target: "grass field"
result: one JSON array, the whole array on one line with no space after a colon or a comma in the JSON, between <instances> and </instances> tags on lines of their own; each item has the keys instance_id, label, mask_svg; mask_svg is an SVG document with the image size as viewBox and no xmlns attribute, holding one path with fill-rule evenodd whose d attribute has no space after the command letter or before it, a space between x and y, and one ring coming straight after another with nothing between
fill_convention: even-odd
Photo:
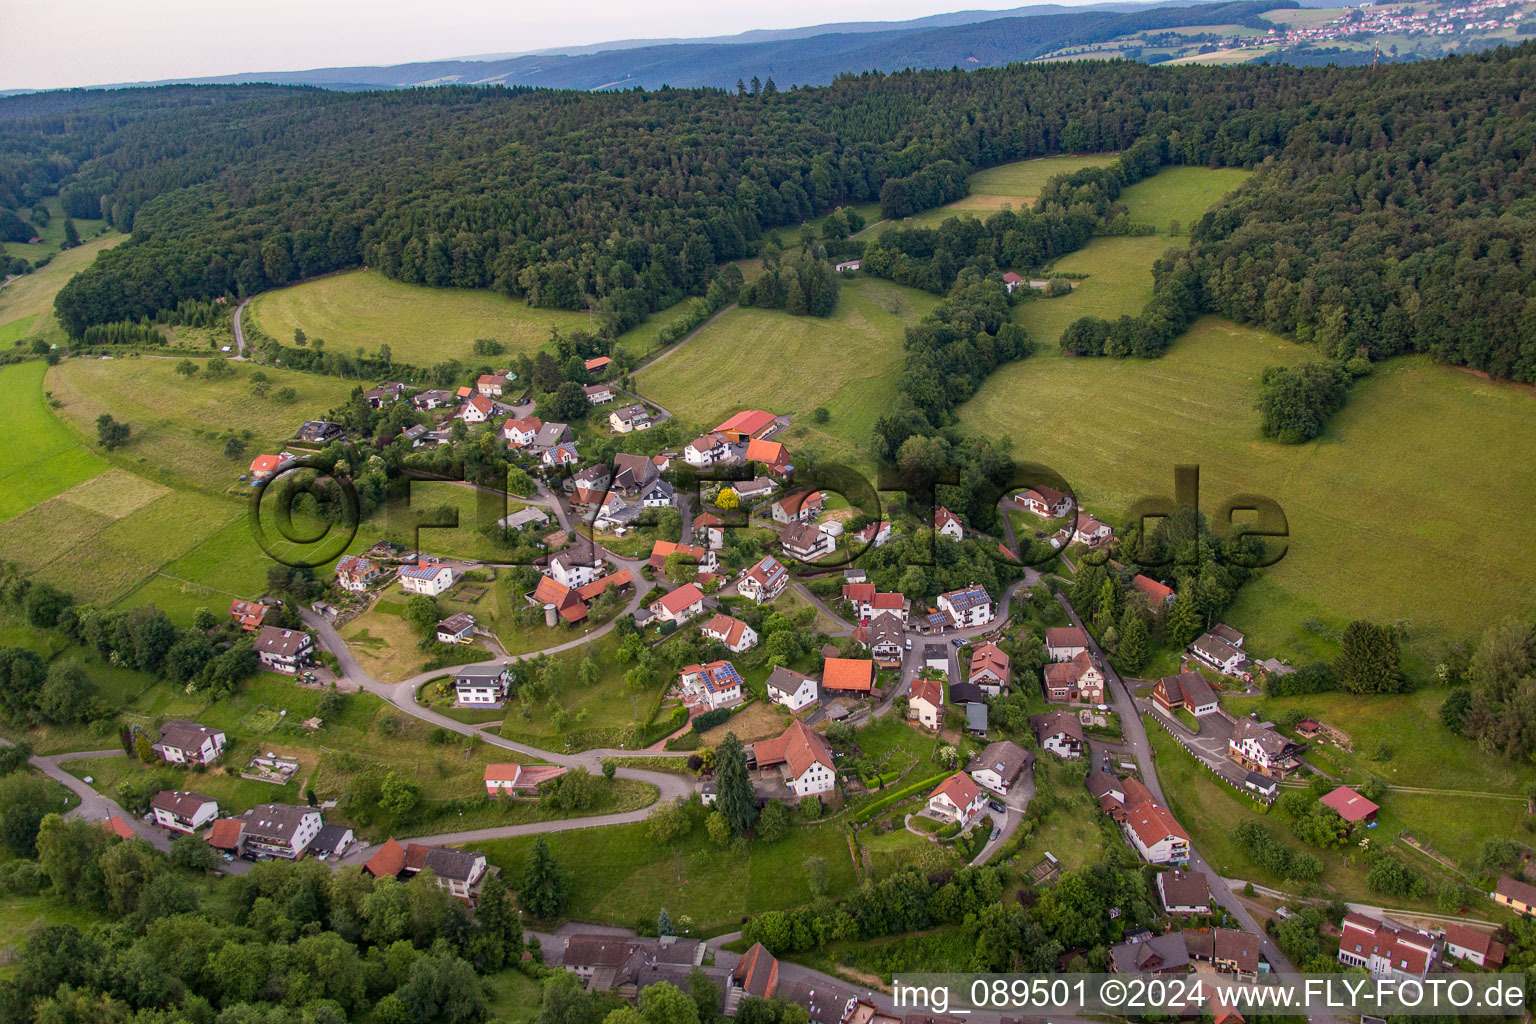
<instances>
[{"instance_id":1,"label":"grass field","mask_svg":"<svg viewBox=\"0 0 1536 1024\"><path fill-rule=\"evenodd\" d=\"M390 280L377 271L359 270L338 274L261 295L251 303L246 314L269 335L292 346L296 327L304 330L309 339L322 338L328 350L351 353L360 348L370 353L387 344L394 360L424 367L451 358L470 359L474 340L484 338L500 341L509 354L535 351L550 339L552 327L564 332L592 329L587 314L527 307L523 302L486 290L433 288ZM484 357L494 364L498 357Z\"/></svg>"},{"instance_id":2,"label":"grass field","mask_svg":"<svg viewBox=\"0 0 1536 1024\"><path fill-rule=\"evenodd\" d=\"M1165 168L1155 175L1125 189L1119 199L1126 205L1131 222L1154 225L1160 234L1166 235L1171 221L1177 220L1185 232L1207 211L1246 180L1252 172L1239 168L1212 168L1179 166Z\"/></svg>"},{"instance_id":3,"label":"grass field","mask_svg":"<svg viewBox=\"0 0 1536 1024\"><path fill-rule=\"evenodd\" d=\"M0 428L12 453L0 471L0 521L11 519L31 507L102 472L108 464L52 415L43 391L46 366L41 362L28 362L0 368L0 387L9 398L0 408Z\"/></svg>"},{"instance_id":4,"label":"grass field","mask_svg":"<svg viewBox=\"0 0 1536 1024\"><path fill-rule=\"evenodd\" d=\"M682 350L635 376L638 392L703 429L741 408L760 408L797 417L789 432L779 437L794 450L814 442L825 454L862 460L876 418L892 404L902 356L905 326L914 324L937 304L935 296L873 278L864 277L844 282L837 311L829 318L795 317L781 311L735 308L706 328ZM827 425L811 425L809 414L820 405L832 414Z\"/></svg>"},{"instance_id":5,"label":"grass field","mask_svg":"<svg viewBox=\"0 0 1536 1024\"><path fill-rule=\"evenodd\" d=\"M1331 632L1356 617L1410 623L1409 667L1422 674L1441 641L1476 636L1487 623L1488 610L1517 615L1536 612L1536 584L1524 568L1532 554L1530 480L1536 477L1536 395L1528 389L1488 381L1414 357L1379 364L1321 438L1304 446L1284 446L1261 439L1253 403L1256 380L1263 366L1304 360L1310 351L1276 337L1210 317L1202 319L1158 361L1077 360L1049 353L1000 370L961 411L962 423L975 430L1012 437L1016 450L1063 473L1086 503L1119 514L1141 495L1171 494L1174 463L1199 464L1203 507L1209 511L1229 496L1256 491L1279 502L1289 519L1290 541L1287 556L1245 587L1227 617L1261 654L1300 658L1332 655ZM1429 494L1477 494L1464 509L1424 502ZM1433 581L1435 600L1424 600L1425 581Z\"/></svg>"},{"instance_id":6,"label":"grass field","mask_svg":"<svg viewBox=\"0 0 1536 1024\"><path fill-rule=\"evenodd\" d=\"M629 667L614 656L619 642L612 632L592 644L555 656L560 666L550 699L532 706L513 700L499 732L501 736L548 750L571 751L601 746L619 747L622 731L648 714L662 690L677 681L670 676L649 687L635 691L627 686L622 674ZM579 664L590 653L601 670L595 682L589 686L580 681ZM557 729L552 719L551 701L569 712L570 722L564 731ZM575 639L581 635L581 630L572 630L564 639Z\"/></svg>"},{"instance_id":7,"label":"grass field","mask_svg":"<svg viewBox=\"0 0 1536 1024\"><path fill-rule=\"evenodd\" d=\"M53 314L54 297L67 281L88 264L102 251L119 243L124 236L111 232L53 257L46 267L18 278L0 288L0 325L6 325L23 318L32 317L25 338L41 337L53 344L67 341Z\"/></svg>"},{"instance_id":8,"label":"grass field","mask_svg":"<svg viewBox=\"0 0 1536 1024\"><path fill-rule=\"evenodd\" d=\"M95 438L95 419L105 411L132 426L130 441L112 456L119 464L162 481L218 494L235 485L256 454L273 453L305 422L346 401L355 381L263 367L272 387L266 398L250 394L251 367L236 363L236 376L215 380L183 377L174 371L180 360L130 357L107 360L68 359L51 369L45 382L55 398L63 403L57 413L84 438ZM226 457L223 449L231 429L247 441L247 449L237 458ZM298 398L289 404L272 396L283 388L293 388Z\"/></svg>"},{"instance_id":9,"label":"grass field","mask_svg":"<svg viewBox=\"0 0 1536 1024\"><path fill-rule=\"evenodd\" d=\"M5 242L0 244L8 255L23 258L33 262L43 257L61 252L65 233L64 225L65 217L62 205L57 195L43 199L42 204L50 216L47 224L36 228L36 234L43 240L39 243ZM75 219L77 233L82 242L89 242L100 232L105 223L102 219ZM33 223L30 208L15 211L29 223Z\"/></svg>"},{"instance_id":10,"label":"grass field","mask_svg":"<svg viewBox=\"0 0 1536 1024\"><path fill-rule=\"evenodd\" d=\"M899 222L902 227L935 227L951 216L969 216L983 218L1007 206L1017 211L1031 207L1050 178L1085 167L1105 166L1117 159L1118 153L1084 155L1067 155L1012 162L976 172L970 179L970 193L955 202L916 214ZM896 223L887 221L880 224L890 226Z\"/></svg>"},{"instance_id":11,"label":"grass field","mask_svg":"<svg viewBox=\"0 0 1536 1024\"><path fill-rule=\"evenodd\" d=\"M746 915L801 905L814 898L801 864L814 854L828 861L829 893L847 892L854 885L854 871L847 840L839 827L829 824L796 826L788 837L775 844L750 843L745 852L712 846L705 835L703 807L693 806L694 829L671 850L650 840L644 823L553 833L546 837L554 857L568 875L572 896L567 918L590 923L631 927L637 920L654 921L663 906L675 922L684 915L694 918L694 935L707 936L736 930ZM522 837L475 844L515 887L534 838Z\"/></svg>"},{"instance_id":12,"label":"grass field","mask_svg":"<svg viewBox=\"0 0 1536 1024\"><path fill-rule=\"evenodd\" d=\"M1061 273L1089 275L1075 283L1072 293L1054 298L1039 298L1015 306L1014 318L1025 327L1031 338L1053 349L1068 325L1085 315L1110 319L1139 313L1151 297L1153 288L1152 265L1170 246L1169 238L1156 236L1136 237L1100 237L1092 239L1087 246L1057 260L1052 269Z\"/></svg>"}]
</instances>

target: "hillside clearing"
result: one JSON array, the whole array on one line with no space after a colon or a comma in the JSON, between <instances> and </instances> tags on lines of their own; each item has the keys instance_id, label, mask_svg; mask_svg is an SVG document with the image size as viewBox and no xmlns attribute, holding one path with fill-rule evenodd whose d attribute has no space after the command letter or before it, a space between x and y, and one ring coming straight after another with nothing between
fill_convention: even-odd
<instances>
[{"instance_id":1,"label":"hillside clearing","mask_svg":"<svg viewBox=\"0 0 1536 1024\"><path fill-rule=\"evenodd\" d=\"M0 522L6 521L39 503L102 472L108 464L50 412L43 389L46 365L38 360L0 368L0 387L9 399L0 406L0 429L7 439L10 455L0 473Z\"/></svg>"}]
</instances>

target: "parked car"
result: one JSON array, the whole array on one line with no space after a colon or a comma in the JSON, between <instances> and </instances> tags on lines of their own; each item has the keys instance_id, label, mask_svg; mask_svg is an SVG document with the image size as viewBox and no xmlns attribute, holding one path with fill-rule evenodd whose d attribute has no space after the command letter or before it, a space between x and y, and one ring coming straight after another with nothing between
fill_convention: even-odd
<instances>
[{"instance_id":1,"label":"parked car","mask_svg":"<svg viewBox=\"0 0 1536 1024\"><path fill-rule=\"evenodd\" d=\"M957 648L965 647L966 641L962 638L957 637L951 640L952 645Z\"/></svg>"},{"instance_id":2,"label":"parked car","mask_svg":"<svg viewBox=\"0 0 1536 1024\"><path fill-rule=\"evenodd\" d=\"M990 836L989 841L996 841L1001 834L1001 829L997 827L994 827Z\"/></svg>"},{"instance_id":3,"label":"parked car","mask_svg":"<svg viewBox=\"0 0 1536 1024\"><path fill-rule=\"evenodd\" d=\"M905 641L905 649L909 651L913 649L913 643L912 639L908 638Z\"/></svg>"},{"instance_id":4,"label":"parked car","mask_svg":"<svg viewBox=\"0 0 1536 1024\"><path fill-rule=\"evenodd\" d=\"M989 800L988 803L989 808L998 813L1007 814L1007 808L1003 804L996 800Z\"/></svg>"}]
</instances>

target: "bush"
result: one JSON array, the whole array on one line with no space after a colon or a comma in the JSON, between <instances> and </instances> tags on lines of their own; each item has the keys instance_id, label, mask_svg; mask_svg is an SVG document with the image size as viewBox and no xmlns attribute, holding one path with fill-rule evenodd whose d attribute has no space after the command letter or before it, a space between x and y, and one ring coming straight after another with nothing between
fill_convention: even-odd
<instances>
[{"instance_id":1,"label":"bush","mask_svg":"<svg viewBox=\"0 0 1536 1024\"><path fill-rule=\"evenodd\" d=\"M696 733L702 733L729 720L732 712L730 708L718 708L703 713L694 717L691 723L691 730Z\"/></svg>"}]
</instances>

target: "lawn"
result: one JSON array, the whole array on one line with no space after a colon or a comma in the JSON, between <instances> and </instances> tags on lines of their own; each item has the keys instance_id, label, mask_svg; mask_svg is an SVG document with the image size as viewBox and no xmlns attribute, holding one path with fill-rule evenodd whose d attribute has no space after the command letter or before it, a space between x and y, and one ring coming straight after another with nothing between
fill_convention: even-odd
<instances>
[{"instance_id":1,"label":"lawn","mask_svg":"<svg viewBox=\"0 0 1536 1024\"><path fill-rule=\"evenodd\" d=\"M357 270L330 276L261 295L252 302L246 313L261 329L284 344L293 345L295 328L302 329L309 339L322 338L329 350L351 353L359 349L372 353L387 344L394 360L423 367L449 359L482 359L496 364L497 357L473 357L473 341L483 338L499 341L510 355L534 351L549 341L553 329L565 332L594 329L587 314L534 307L488 290L436 288L390 280L375 270Z\"/></svg>"},{"instance_id":2,"label":"lawn","mask_svg":"<svg viewBox=\"0 0 1536 1024\"><path fill-rule=\"evenodd\" d=\"M108 464L51 413L43 389L46 366L41 361L16 364L0 368L0 388L9 398L0 409L0 429L9 441L10 456L0 474L0 522L11 519L29 508L102 472Z\"/></svg>"},{"instance_id":3,"label":"lawn","mask_svg":"<svg viewBox=\"0 0 1536 1024\"><path fill-rule=\"evenodd\" d=\"M1138 315L1151 297L1153 288L1152 265L1171 245L1167 237L1143 236L1139 237L1095 237L1083 248L1062 257L1050 269L1060 273L1088 275L1076 282L1071 294L1049 299L1042 297L1015 306L1014 319L1025 327L1030 337L1047 349L1054 349L1066 327L1081 317L1096 316L1111 320L1123 315Z\"/></svg>"},{"instance_id":4,"label":"lawn","mask_svg":"<svg viewBox=\"0 0 1536 1024\"><path fill-rule=\"evenodd\" d=\"M10 979L17 968L13 961L13 950L28 938L34 928L61 925L70 925L87 932L93 924L106 923L102 917L88 910L68 904L62 896L50 894L34 896L24 896L7 893L0 896L0 932L11 937L0 942L0 958L4 965L0 967L0 978Z\"/></svg>"},{"instance_id":5,"label":"lawn","mask_svg":"<svg viewBox=\"0 0 1536 1024\"><path fill-rule=\"evenodd\" d=\"M64 284L80 270L93 261L100 252L121 242L126 237L113 232L85 242L80 246L57 255L43 268L17 278L0 288L0 325L6 325L26 317L32 317L25 338L41 338L52 344L65 344L68 340L53 313L54 297ZM34 251L43 247L21 246L25 249Z\"/></svg>"},{"instance_id":6,"label":"lawn","mask_svg":"<svg viewBox=\"0 0 1536 1024\"><path fill-rule=\"evenodd\" d=\"M79 778L89 776L94 779L93 789L114 799L122 783L142 776L159 774L170 788L185 789L211 797L218 802L221 815L240 814L262 803L304 804L303 784L314 767L318 755L301 758L302 769L286 785L282 786L241 778L238 773L228 773L217 770L198 773L165 768L157 769L126 756L68 761L61 764L64 769ZM242 767L251 754L245 753L234 767Z\"/></svg>"},{"instance_id":7,"label":"lawn","mask_svg":"<svg viewBox=\"0 0 1536 1024\"><path fill-rule=\"evenodd\" d=\"M543 983L514 968L510 968L484 979L489 993L489 1005L493 1019L508 1024L527 1024L537 1016L542 1006Z\"/></svg>"},{"instance_id":8,"label":"lawn","mask_svg":"<svg viewBox=\"0 0 1536 1024\"><path fill-rule=\"evenodd\" d=\"M1488 381L1414 356L1377 365L1322 437L1306 445L1286 446L1261 439L1252 402L1262 367L1305 360L1312 352L1275 336L1210 317L1203 318L1158 361L1073 359L1049 353L1000 369L960 412L963 425L991 436L1006 435L1018 450L1066 475L1082 502L1120 515L1139 496L1171 494L1175 463L1200 465L1203 508L1210 512L1231 495L1256 492L1278 501L1289 520L1289 550L1283 559L1244 587L1226 619L1249 634L1253 651L1294 659L1332 656L1336 633L1351 618L1409 622L1408 666L1422 678L1443 641L1475 637L1485 627L1489 608L1513 615L1536 613L1536 580L1524 570L1536 545L1527 527L1536 477L1536 397L1529 389ZM1465 514L1422 500L1429 493L1479 495ZM1425 580L1433 580L1434 600L1424 600Z\"/></svg>"},{"instance_id":9,"label":"lawn","mask_svg":"<svg viewBox=\"0 0 1536 1024\"><path fill-rule=\"evenodd\" d=\"M1121 193L1120 201L1127 206L1130 220L1134 223L1154 225L1160 234L1167 234L1171 221L1178 221L1182 230L1187 231L1208 210L1245 181L1252 172L1241 168L1210 168L1186 166L1166 167L1153 176L1127 188Z\"/></svg>"},{"instance_id":10,"label":"lawn","mask_svg":"<svg viewBox=\"0 0 1536 1024\"><path fill-rule=\"evenodd\" d=\"M111 457L121 465L160 481L218 494L236 485L256 454L277 452L303 422L345 402L357 382L272 368L262 368L272 384L267 398L257 398L250 393L251 366L236 364L236 376L214 380L184 377L174 372L179 360L129 357L109 360L69 359L51 370L45 384L62 404L58 414L84 438L94 440L96 418L105 411L132 426L131 440ZM223 453L231 429L247 441L247 450L232 459ZM285 387L295 389L297 400L287 404L272 396Z\"/></svg>"},{"instance_id":11,"label":"lawn","mask_svg":"<svg viewBox=\"0 0 1536 1024\"><path fill-rule=\"evenodd\" d=\"M685 914L694 920L694 935L708 936L736 930L746 916L802 905L814 897L801 864L811 855L823 856L829 865L828 893L841 895L853 888L855 876L846 836L835 824L797 825L786 839L774 844L751 843L744 851L713 846L704 834L704 808L693 805L694 829L671 850L652 842L643 823L551 833L545 838L570 882L572 899L565 915L570 919L595 924L631 926L638 921L654 922L663 906L675 922ZM516 889L533 836L476 843Z\"/></svg>"},{"instance_id":12,"label":"lawn","mask_svg":"<svg viewBox=\"0 0 1536 1024\"><path fill-rule=\"evenodd\" d=\"M836 312L830 318L796 317L780 311L741 307L727 312L688 343L683 352L669 357L635 376L638 392L703 430L742 408L759 408L796 417L791 429L776 438L795 450L814 444L824 455L864 462L875 419L895 401L906 326L915 324L937 304L936 296L866 276L844 282ZM810 414L819 406L830 411L828 424L812 424ZM775 372L764 373L764 358L770 358Z\"/></svg>"},{"instance_id":13,"label":"lawn","mask_svg":"<svg viewBox=\"0 0 1536 1024\"><path fill-rule=\"evenodd\" d=\"M648 716L662 692L677 680L671 676L638 691L627 686L623 673L632 666L621 662L615 656L619 641L612 632L592 644L555 656L556 667L549 697L533 705L520 700L512 701L499 732L503 737L549 750L570 752L594 747L620 747L626 729ZM580 681L579 663L590 654L601 671L590 687ZM553 721L554 706L563 707L570 717L563 732Z\"/></svg>"},{"instance_id":14,"label":"lawn","mask_svg":"<svg viewBox=\"0 0 1536 1024\"><path fill-rule=\"evenodd\" d=\"M1031 207L1045 185L1052 177L1086 167L1106 166L1118 158L1118 154L1105 154L1056 156L1007 163L976 172L970 179L970 194L952 203L917 214L900 222L905 227L935 227L951 216L970 216L984 218L1007 205L1017 211Z\"/></svg>"}]
</instances>

